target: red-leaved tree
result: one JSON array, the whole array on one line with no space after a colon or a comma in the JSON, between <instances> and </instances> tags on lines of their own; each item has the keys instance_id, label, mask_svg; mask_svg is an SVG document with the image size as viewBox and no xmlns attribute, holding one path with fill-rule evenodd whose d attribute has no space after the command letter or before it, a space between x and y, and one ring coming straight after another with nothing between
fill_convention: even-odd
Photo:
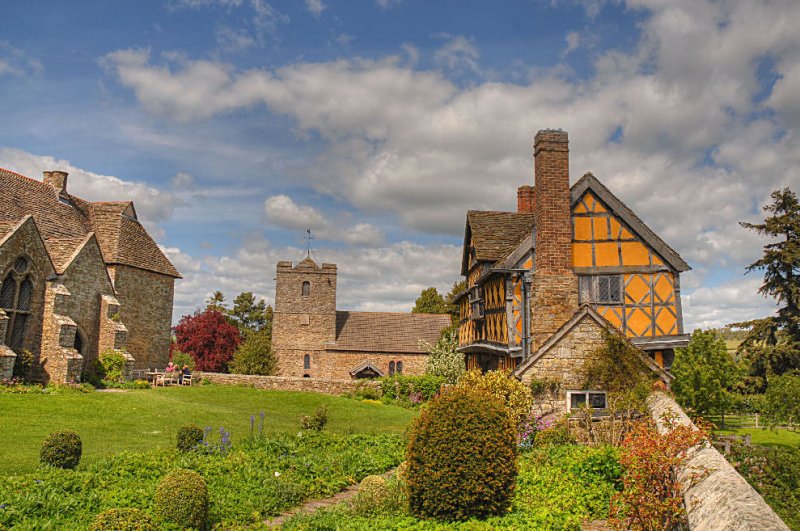
<instances>
[{"instance_id":1,"label":"red-leaved tree","mask_svg":"<svg viewBox=\"0 0 800 531\"><path fill-rule=\"evenodd\" d=\"M222 313L213 309L207 309L202 312L198 309L194 314L183 316L174 330L176 337L176 345L177 349L190 355L196 360L196 370L214 372L227 372L227 366L241 340L239 329L230 323Z\"/></svg>"}]
</instances>

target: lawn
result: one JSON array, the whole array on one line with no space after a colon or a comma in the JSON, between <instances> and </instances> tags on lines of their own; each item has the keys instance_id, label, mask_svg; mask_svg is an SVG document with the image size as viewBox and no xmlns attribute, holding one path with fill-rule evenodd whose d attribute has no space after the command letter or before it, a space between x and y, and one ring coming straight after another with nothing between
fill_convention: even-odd
<instances>
[{"instance_id":1,"label":"lawn","mask_svg":"<svg viewBox=\"0 0 800 531\"><path fill-rule=\"evenodd\" d=\"M328 431L343 433L385 433L402 434L415 413L398 407L312 393L271 391L235 386L200 385L191 387L173 387L110 393L106 392L79 393L74 391L57 391L53 394L20 394L0 393L0 431L3 435L3 457L0 461L0 475L29 472L37 468L39 447L46 434L59 429L73 429L82 437L83 446L81 468L103 457L124 451L143 452L151 449L174 447L177 428L183 424L192 423L217 429L222 426L231 433L232 442L240 440L250 432L250 415L255 415L257 424L261 410L265 413L266 432L298 432L300 415L311 414L320 404L328 407Z\"/></svg>"},{"instance_id":2,"label":"lawn","mask_svg":"<svg viewBox=\"0 0 800 531\"><path fill-rule=\"evenodd\" d=\"M754 417L749 415L731 415L725 417L725 428L714 429L714 433L721 435L734 435L743 436L747 434L751 435L753 444L765 446L777 446L800 447L800 432L783 429L768 429L742 426L754 426ZM718 417L709 417L709 420L719 426L722 420Z\"/></svg>"}]
</instances>

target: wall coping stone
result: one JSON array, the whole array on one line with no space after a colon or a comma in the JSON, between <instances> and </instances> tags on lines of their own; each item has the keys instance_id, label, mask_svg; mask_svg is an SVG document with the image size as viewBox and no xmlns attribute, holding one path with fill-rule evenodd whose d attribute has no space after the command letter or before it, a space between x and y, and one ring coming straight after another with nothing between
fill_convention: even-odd
<instances>
[{"instance_id":1,"label":"wall coping stone","mask_svg":"<svg viewBox=\"0 0 800 531\"><path fill-rule=\"evenodd\" d=\"M339 395L355 391L360 388L370 387L380 391L380 382L367 380L310 378L298 377L249 375L192 371L193 378L201 378L216 384L252 386L259 389L282 390L289 391L312 392L334 395Z\"/></svg>"},{"instance_id":2,"label":"wall coping stone","mask_svg":"<svg viewBox=\"0 0 800 531\"><path fill-rule=\"evenodd\" d=\"M682 487L689 525L692 531L708 531L724 529L730 531L790 531L788 527L756 491L735 469L718 450L705 441L689 450L685 464L676 472ZM654 392L648 399L648 407L660 433L664 433L668 428L663 420L664 416L673 417L676 425L697 428L672 397L663 392Z\"/></svg>"}]
</instances>

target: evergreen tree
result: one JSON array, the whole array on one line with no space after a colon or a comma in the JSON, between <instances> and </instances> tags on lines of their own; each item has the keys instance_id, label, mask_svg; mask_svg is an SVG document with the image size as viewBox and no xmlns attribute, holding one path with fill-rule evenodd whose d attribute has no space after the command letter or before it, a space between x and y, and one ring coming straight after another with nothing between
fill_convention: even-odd
<instances>
[{"instance_id":1,"label":"evergreen tree","mask_svg":"<svg viewBox=\"0 0 800 531\"><path fill-rule=\"evenodd\" d=\"M464 291L467 287L467 279L462 279L462 280L454 282L450 290L446 295L444 299L448 307L448 313L450 313L454 324L458 324L460 310L459 305L456 301L456 297Z\"/></svg>"},{"instance_id":2,"label":"evergreen tree","mask_svg":"<svg viewBox=\"0 0 800 531\"><path fill-rule=\"evenodd\" d=\"M226 313L227 310L225 306L225 298L223 292L217 290L210 295L206 301L206 309L222 313Z\"/></svg>"},{"instance_id":3,"label":"evergreen tree","mask_svg":"<svg viewBox=\"0 0 800 531\"><path fill-rule=\"evenodd\" d=\"M244 336L251 332L260 331L267 325L267 307L265 301L261 300L257 302L253 293L248 291L240 293L233 301L233 308L227 313L232 321L239 329Z\"/></svg>"},{"instance_id":4,"label":"evergreen tree","mask_svg":"<svg viewBox=\"0 0 800 531\"><path fill-rule=\"evenodd\" d=\"M230 367L231 372L239 374L275 375L277 371L277 359L271 349L271 339L264 328L258 331L253 331L247 335L243 343L241 343L235 352Z\"/></svg>"},{"instance_id":5,"label":"evergreen tree","mask_svg":"<svg viewBox=\"0 0 800 531\"><path fill-rule=\"evenodd\" d=\"M733 358L728 354L725 341L711 331L694 330L687 348L677 350L676 357L670 372L676 378L671 386L678 402L684 407L701 416L710 413L722 415L722 426L724 426L724 416L732 402L730 390L736 385L740 376L739 370Z\"/></svg>"},{"instance_id":6,"label":"evergreen tree","mask_svg":"<svg viewBox=\"0 0 800 531\"><path fill-rule=\"evenodd\" d=\"M420 296L416 299L414 308L412 309L412 313L421 313L440 314L449 313L449 308L443 297L440 295L435 287L430 287L422 291Z\"/></svg>"},{"instance_id":7,"label":"evergreen tree","mask_svg":"<svg viewBox=\"0 0 800 531\"><path fill-rule=\"evenodd\" d=\"M800 367L800 203L795 193L787 188L771 193L772 203L763 208L769 214L762 223L756 224L741 222L742 226L775 240L765 246L762 258L748 266L746 271L764 271L764 281L758 292L763 295L774 297L780 306L776 316L736 324L735 326L748 329L749 333L740 346L740 350L750 362L751 375L760 379L762 391L768 377L773 374L779 375Z\"/></svg>"}]
</instances>

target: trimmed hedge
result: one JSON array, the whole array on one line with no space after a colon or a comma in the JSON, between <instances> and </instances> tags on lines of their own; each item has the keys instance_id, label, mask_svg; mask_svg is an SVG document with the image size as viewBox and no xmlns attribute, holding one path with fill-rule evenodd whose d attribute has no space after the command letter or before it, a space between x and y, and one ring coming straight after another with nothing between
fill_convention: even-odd
<instances>
[{"instance_id":1,"label":"trimmed hedge","mask_svg":"<svg viewBox=\"0 0 800 531\"><path fill-rule=\"evenodd\" d=\"M427 401L434 397L438 392L440 388L445 381L443 377L431 375L415 376L410 376L394 375L396 376L385 377L380 380L381 384L382 395L391 399L408 399L412 393L420 393L421 401Z\"/></svg>"},{"instance_id":2,"label":"trimmed hedge","mask_svg":"<svg viewBox=\"0 0 800 531\"><path fill-rule=\"evenodd\" d=\"M180 426L177 432L177 449L182 452L190 451L202 443L204 434L203 430L199 427L193 424Z\"/></svg>"},{"instance_id":3,"label":"trimmed hedge","mask_svg":"<svg viewBox=\"0 0 800 531\"><path fill-rule=\"evenodd\" d=\"M82 453L82 445L80 437L74 431L68 430L62 430L54 432L47 436L43 442L40 452L40 462L45 465L66 469L72 469L76 468L80 461Z\"/></svg>"},{"instance_id":4,"label":"trimmed hedge","mask_svg":"<svg viewBox=\"0 0 800 531\"><path fill-rule=\"evenodd\" d=\"M179 469L172 472L162 479L157 488L155 498L154 509L157 516L162 519L188 528L205 529L208 520L209 496L205 480L196 472L184 469Z\"/></svg>"},{"instance_id":5,"label":"trimmed hedge","mask_svg":"<svg viewBox=\"0 0 800 531\"><path fill-rule=\"evenodd\" d=\"M140 509L132 508L122 508L120 509L110 509L98 514L89 528L89 531L156 531L157 527L155 523L149 515Z\"/></svg>"},{"instance_id":6,"label":"trimmed hedge","mask_svg":"<svg viewBox=\"0 0 800 531\"><path fill-rule=\"evenodd\" d=\"M447 521L466 520L473 517L483 518L504 513L510 506L517 474L517 452L516 429L507 408L486 392L458 386L435 397L412 424L406 456L408 463L407 477L410 509L413 513L422 518L434 518Z\"/></svg>"}]
</instances>

